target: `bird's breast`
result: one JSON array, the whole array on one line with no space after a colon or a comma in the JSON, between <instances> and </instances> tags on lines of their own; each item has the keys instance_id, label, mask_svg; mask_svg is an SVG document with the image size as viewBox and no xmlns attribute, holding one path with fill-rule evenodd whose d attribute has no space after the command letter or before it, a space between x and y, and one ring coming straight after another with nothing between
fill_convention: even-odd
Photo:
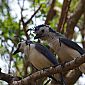
<instances>
[{"instance_id":1,"label":"bird's breast","mask_svg":"<svg viewBox=\"0 0 85 85\"><path fill-rule=\"evenodd\" d=\"M51 40L49 44L51 48L55 51L59 58L61 62L65 62L69 61L73 59L81 56L79 52L71 48L60 42L59 43L59 39L54 39L54 42L52 39L52 42Z\"/></svg>"},{"instance_id":2,"label":"bird's breast","mask_svg":"<svg viewBox=\"0 0 85 85\"><path fill-rule=\"evenodd\" d=\"M58 52L59 55L62 61L69 61L81 56L81 54L77 51L63 44L61 44L60 49Z\"/></svg>"},{"instance_id":3,"label":"bird's breast","mask_svg":"<svg viewBox=\"0 0 85 85\"><path fill-rule=\"evenodd\" d=\"M41 69L52 66L52 64L46 57L36 50L34 49L33 48L30 52L29 59L30 61L34 66L35 67L40 70Z\"/></svg>"},{"instance_id":4,"label":"bird's breast","mask_svg":"<svg viewBox=\"0 0 85 85\"><path fill-rule=\"evenodd\" d=\"M59 41L59 37L52 35L51 36L47 38L47 42L48 42L50 47L54 50L57 55L58 55L59 59L61 62L61 63L65 62L64 63L72 60L78 57L81 57L81 55L77 50L73 49L70 47L69 47L65 44L64 43ZM85 73L85 63L83 64L79 67L79 68L81 72Z\"/></svg>"}]
</instances>

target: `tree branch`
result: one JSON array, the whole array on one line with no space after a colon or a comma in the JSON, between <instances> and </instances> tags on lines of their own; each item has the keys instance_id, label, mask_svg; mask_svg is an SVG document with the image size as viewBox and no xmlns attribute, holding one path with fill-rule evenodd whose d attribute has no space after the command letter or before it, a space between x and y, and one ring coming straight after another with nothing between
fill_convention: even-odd
<instances>
[{"instance_id":1,"label":"tree branch","mask_svg":"<svg viewBox=\"0 0 85 85\"><path fill-rule=\"evenodd\" d=\"M74 15L71 15L67 22L66 36L70 39L72 39L74 31L74 27L75 27L77 23L84 11L85 3L84 5L85 1L85 0L80 0L79 4L78 4L76 9L74 13L72 14Z\"/></svg>"},{"instance_id":2,"label":"tree branch","mask_svg":"<svg viewBox=\"0 0 85 85\"><path fill-rule=\"evenodd\" d=\"M79 69L80 68L77 68L72 70L71 69L70 73L68 73L65 77L65 79L67 83L67 85L74 85L79 78L82 74Z\"/></svg>"},{"instance_id":3,"label":"tree branch","mask_svg":"<svg viewBox=\"0 0 85 85\"><path fill-rule=\"evenodd\" d=\"M85 35L85 10L84 8L83 20L82 28L80 29L82 37L82 43L84 49L85 47L85 39L84 41Z\"/></svg>"},{"instance_id":4,"label":"tree branch","mask_svg":"<svg viewBox=\"0 0 85 85\"><path fill-rule=\"evenodd\" d=\"M58 30L59 32L63 31L64 25L67 19L68 12L71 1L72 0L64 0L63 3L61 15L58 26Z\"/></svg>"},{"instance_id":5,"label":"tree branch","mask_svg":"<svg viewBox=\"0 0 85 85\"><path fill-rule=\"evenodd\" d=\"M34 16L35 16L42 6L42 3L39 7L30 18L29 20L25 22L25 27L29 22L30 24L30 22Z\"/></svg>"},{"instance_id":6,"label":"tree branch","mask_svg":"<svg viewBox=\"0 0 85 85\"><path fill-rule=\"evenodd\" d=\"M49 24L49 20L50 22L56 14L56 10L55 12L54 8L56 1L57 0L52 0L51 6L48 12L45 22L45 24Z\"/></svg>"},{"instance_id":7,"label":"tree branch","mask_svg":"<svg viewBox=\"0 0 85 85\"><path fill-rule=\"evenodd\" d=\"M42 5L42 3L39 7L30 18L30 19L25 22L22 20L23 24L23 29L25 33L26 38L29 40L30 39L27 33L27 29L26 29L28 22L29 24L32 19L40 9Z\"/></svg>"},{"instance_id":8,"label":"tree branch","mask_svg":"<svg viewBox=\"0 0 85 85\"><path fill-rule=\"evenodd\" d=\"M41 78L46 77L51 74L52 75L57 73L61 73L66 72L70 70L74 69L78 67L85 62L85 54L83 55L81 56L83 57L79 57L74 60L73 60L69 62L65 63L65 65L61 66L63 65L59 65L54 67L50 67L50 68L39 71L38 71L27 77L19 81L15 81L11 84L14 85L27 85L33 81L37 80ZM67 85L68 85L68 84L67 83Z\"/></svg>"},{"instance_id":9,"label":"tree branch","mask_svg":"<svg viewBox=\"0 0 85 85\"><path fill-rule=\"evenodd\" d=\"M10 84L11 83L14 81L18 81L22 78L15 76L15 77L11 75L7 74L1 72L1 67L0 70L0 80L6 81L6 82Z\"/></svg>"}]
</instances>

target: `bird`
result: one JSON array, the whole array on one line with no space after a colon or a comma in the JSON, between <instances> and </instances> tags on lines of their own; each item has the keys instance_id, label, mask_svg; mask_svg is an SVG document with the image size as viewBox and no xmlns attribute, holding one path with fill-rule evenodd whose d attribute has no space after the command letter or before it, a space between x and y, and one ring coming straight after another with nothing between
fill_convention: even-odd
<instances>
[{"instance_id":1,"label":"bird","mask_svg":"<svg viewBox=\"0 0 85 85\"><path fill-rule=\"evenodd\" d=\"M35 29L33 30L36 35L35 35L34 39L39 39L44 41L47 42L51 49L52 48L58 56L61 64L62 63L68 62L72 60L78 58L76 57L81 57L81 54L82 56L85 52L85 50L79 46L76 42L72 41L64 36L64 35L52 29L49 25L48 25L43 24L39 25L33 28ZM80 66L79 68L82 73L85 73L85 63L81 65Z\"/></svg>"},{"instance_id":2,"label":"bird","mask_svg":"<svg viewBox=\"0 0 85 85\"><path fill-rule=\"evenodd\" d=\"M17 48L14 52L13 55L14 55L19 52L23 52L28 58L31 64L38 70L39 70L50 67L55 65L59 65L59 62L58 61L51 51L46 47L38 43L34 43L31 41L22 41L24 42L19 42L17 46ZM55 75L59 78L61 78L61 74L57 73L57 75ZM59 79L58 82L59 80L58 84L59 83L62 81L64 83L63 80ZM48 77L50 77L55 80L55 78L51 76ZM61 85L65 85L66 84L61 84Z\"/></svg>"}]
</instances>

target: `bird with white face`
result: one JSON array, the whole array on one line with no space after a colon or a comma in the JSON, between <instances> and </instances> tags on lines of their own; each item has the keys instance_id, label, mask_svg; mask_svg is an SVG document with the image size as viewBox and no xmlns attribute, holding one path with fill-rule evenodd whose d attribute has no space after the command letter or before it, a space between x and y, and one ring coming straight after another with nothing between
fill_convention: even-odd
<instances>
[{"instance_id":1,"label":"bird with white face","mask_svg":"<svg viewBox=\"0 0 85 85\"><path fill-rule=\"evenodd\" d=\"M34 38L36 39L40 39L48 42L49 46L53 49L58 56L60 60L60 62L64 62L64 63L68 61L70 61L78 57L82 57L80 56L83 55L85 52L85 50L80 47L77 43L72 41L68 39L63 35L58 32L54 31L50 26L46 25L42 24L44 25L39 25L35 27L34 32L36 35ZM82 64L79 68L81 72L85 73L85 64Z\"/></svg>"},{"instance_id":2,"label":"bird with white face","mask_svg":"<svg viewBox=\"0 0 85 85\"><path fill-rule=\"evenodd\" d=\"M32 43L30 43L26 41L24 42L20 42L18 45L16 51L12 54L15 54L19 52L23 52L29 59L29 60L33 65L33 66L39 70L45 68L52 66L57 65L59 64L57 60L53 54L48 50L48 48L38 43L35 43L35 44L31 42Z\"/></svg>"},{"instance_id":3,"label":"bird with white face","mask_svg":"<svg viewBox=\"0 0 85 85\"><path fill-rule=\"evenodd\" d=\"M30 62L36 69L40 70L51 66L58 65L59 65L58 61L55 56L50 52L52 51L48 51L50 50L46 47L38 43L34 43L27 41L23 42L25 41L21 42L18 44L16 51L12 54L14 55L19 52L23 52L28 58ZM59 73L55 76L58 77L59 80L62 80L60 78L60 74ZM49 76L53 78L51 75Z\"/></svg>"}]
</instances>

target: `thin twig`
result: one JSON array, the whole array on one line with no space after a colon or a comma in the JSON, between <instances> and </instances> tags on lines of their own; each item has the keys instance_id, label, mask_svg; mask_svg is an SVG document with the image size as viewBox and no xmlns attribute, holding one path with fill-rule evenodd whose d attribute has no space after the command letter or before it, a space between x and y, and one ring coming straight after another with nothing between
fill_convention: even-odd
<instances>
[{"instance_id":1,"label":"thin twig","mask_svg":"<svg viewBox=\"0 0 85 85\"><path fill-rule=\"evenodd\" d=\"M30 24L30 22L34 16L35 16L42 6L42 3L39 7L30 18L29 20L25 22L25 24L26 26L29 22Z\"/></svg>"}]
</instances>

